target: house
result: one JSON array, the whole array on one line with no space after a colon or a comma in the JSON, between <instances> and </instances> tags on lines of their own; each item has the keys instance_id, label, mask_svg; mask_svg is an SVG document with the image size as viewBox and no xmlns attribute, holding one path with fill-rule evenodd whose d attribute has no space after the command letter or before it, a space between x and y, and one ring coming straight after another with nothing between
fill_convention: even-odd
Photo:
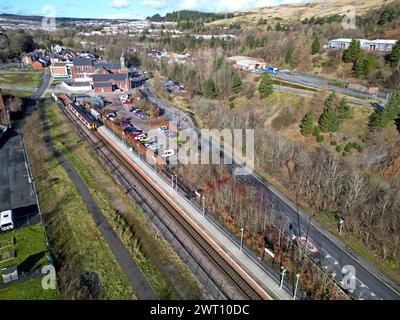
<instances>
[{"instance_id":1,"label":"house","mask_svg":"<svg viewBox=\"0 0 400 320\"><path fill-rule=\"evenodd\" d=\"M23 64L26 65L32 65L33 62L38 60L44 56L44 52L40 50L36 50L34 51L29 53L25 53L21 55L21 59Z\"/></svg>"},{"instance_id":2,"label":"house","mask_svg":"<svg viewBox=\"0 0 400 320\"><path fill-rule=\"evenodd\" d=\"M51 75L55 78L69 78L73 75L72 74L73 63L69 62L55 61L53 61L50 67Z\"/></svg>"},{"instance_id":3,"label":"house","mask_svg":"<svg viewBox=\"0 0 400 320\"><path fill-rule=\"evenodd\" d=\"M237 69L241 70L245 70L253 72L260 71L265 71L268 66L268 64L262 59L243 56L235 56L233 57L227 58L227 60L235 63L234 66Z\"/></svg>"},{"instance_id":4,"label":"house","mask_svg":"<svg viewBox=\"0 0 400 320\"><path fill-rule=\"evenodd\" d=\"M75 80L76 81L88 81L92 80L90 78L92 74L94 74L95 70L94 63L93 65L93 60L89 58L73 58L72 76Z\"/></svg>"},{"instance_id":5,"label":"house","mask_svg":"<svg viewBox=\"0 0 400 320\"><path fill-rule=\"evenodd\" d=\"M379 39L373 40L361 39L357 39L360 43L361 48L366 51L377 52L391 52L397 40L391 40ZM348 48L352 40L353 39L347 38L341 38L337 39L329 40L328 47L330 49L343 50Z\"/></svg>"},{"instance_id":6,"label":"house","mask_svg":"<svg viewBox=\"0 0 400 320\"><path fill-rule=\"evenodd\" d=\"M129 90L132 88L131 84L131 80L128 74L95 74L92 76L93 80L93 87L96 93L112 92L118 89L123 90Z\"/></svg>"}]
</instances>

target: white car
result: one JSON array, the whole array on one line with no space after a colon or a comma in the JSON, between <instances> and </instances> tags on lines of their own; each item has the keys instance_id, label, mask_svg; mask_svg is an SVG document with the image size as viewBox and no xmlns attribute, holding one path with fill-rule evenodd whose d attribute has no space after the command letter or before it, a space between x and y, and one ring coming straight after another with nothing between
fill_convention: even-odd
<instances>
[{"instance_id":1,"label":"white car","mask_svg":"<svg viewBox=\"0 0 400 320\"><path fill-rule=\"evenodd\" d=\"M150 141L146 143L145 142L145 147L149 148L156 142L154 141Z\"/></svg>"},{"instance_id":2,"label":"white car","mask_svg":"<svg viewBox=\"0 0 400 320\"><path fill-rule=\"evenodd\" d=\"M175 155L175 151L172 149L168 150L165 150L163 154L160 156L163 158L168 158L174 155Z\"/></svg>"},{"instance_id":3,"label":"white car","mask_svg":"<svg viewBox=\"0 0 400 320\"><path fill-rule=\"evenodd\" d=\"M134 138L137 142L138 141L142 139L145 139L147 136L147 134L141 134L137 136Z\"/></svg>"},{"instance_id":4,"label":"white car","mask_svg":"<svg viewBox=\"0 0 400 320\"><path fill-rule=\"evenodd\" d=\"M165 132L169 130L168 127L164 126L162 126L158 128L158 131L161 132Z\"/></svg>"}]
</instances>

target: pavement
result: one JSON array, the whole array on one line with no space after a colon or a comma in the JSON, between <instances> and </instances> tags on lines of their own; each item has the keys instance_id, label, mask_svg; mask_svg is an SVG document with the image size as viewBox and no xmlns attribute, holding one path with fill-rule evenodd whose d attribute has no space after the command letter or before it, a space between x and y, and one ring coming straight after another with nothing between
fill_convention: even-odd
<instances>
[{"instance_id":1,"label":"pavement","mask_svg":"<svg viewBox=\"0 0 400 320\"><path fill-rule=\"evenodd\" d=\"M157 298L153 290L137 264L132 258L130 253L120 239L112 227L96 202L91 195L87 187L79 175L74 168L58 150L54 146L52 142L50 130L47 117L44 117L45 141L46 143L52 151L56 159L66 171L81 196L93 218L93 219L106 242L121 268L126 275L135 293L143 300L155 300Z\"/></svg>"},{"instance_id":2,"label":"pavement","mask_svg":"<svg viewBox=\"0 0 400 320\"><path fill-rule=\"evenodd\" d=\"M302 234L305 234L307 230L311 240L320 246L323 257L323 268L333 276L343 286L347 279L355 280L355 287L351 286L349 290L357 299L374 300L384 299L385 300L400 299L400 290L399 285L395 283L374 266L350 248L340 239L314 220L309 218L312 215L301 207L299 209L300 229ZM238 176L238 179L261 190L263 189L267 193L270 204L276 211L292 225L297 226L298 217L295 203L262 177L255 172L251 172L251 174L247 175ZM190 117L177 109L166 104L159 99L145 86L144 90L149 100L157 104L164 109L170 114L174 113L176 118L180 112L182 118ZM212 142L210 148L219 154L223 151L225 158L230 159L229 154L224 152L217 143ZM238 168L242 168L240 159L235 156L229 168L233 171ZM190 120L191 124L185 120L184 124L189 127L194 128L194 123ZM203 136L204 141L211 138L208 136ZM199 130L195 127L196 134L200 134ZM308 227L310 221L310 229Z\"/></svg>"},{"instance_id":3,"label":"pavement","mask_svg":"<svg viewBox=\"0 0 400 320\"><path fill-rule=\"evenodd\" d=\"M183 196L171 187L172 186L160 176L155 173L154 169L136 155L128 150L120 139L115 136L110 130L103 126L98 130L109 138L113 144L123 151L124 155L132 161L148 177L160 188L163 193L167 196L175 203L177 207L182 208L185 214L206 233L209 238L210 238L231 257L237 265L250 275L263 289L275 299L288 300L294 299L286 290L280 289L276 279L271 277L268 273L243 252L238 245L217 228L208 218L203 216L203 213Z\"/></svg>"}]
</instances>

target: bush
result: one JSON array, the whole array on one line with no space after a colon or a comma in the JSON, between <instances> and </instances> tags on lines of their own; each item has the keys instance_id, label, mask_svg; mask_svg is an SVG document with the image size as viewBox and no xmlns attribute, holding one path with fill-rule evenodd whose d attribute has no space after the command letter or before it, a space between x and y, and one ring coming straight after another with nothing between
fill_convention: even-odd
<instances>
[{"instance_id":1,"label":"bush","mask_svg":"<svg viewBox=\"0 0 400 320\"><path fill-rule=\"evenodd\" d=\"M342 152L342 147L338 145L336 148L336 150L338 153Z\"/></svg>"},{"instance_id":2,"label":"bush","mask_svg":"<svg viewBox=\"0 0 400 320\"><path fill-rule=\"evenodd\" d=\"M345 146L344 151L347 153L351 152L352 148L353 148L353 144L349 143Z\"/></svg>"},{"instance_id":3,"label":"bush","mask_svg":"<svg viewBox=\"0 0 400 320\"><path fill-rule=\"evenodd\" d=\"M336 146L337 144L338 143L334 140L332 140L330 144L333 146Z\"/></svg>"},{"instance_id":4,"label":"bush","mask_svg":"<svg viewBox=\"0 0 400 320\"><path fill-rule=\"evenodd\" d=\"M343 157L347 157L348 153L347 152L343 152L342 155Z\"/></svg>"},{"instance_id":5,"label":"bush","mask_svg":"<svg viewBox=\"0 0 400 320\"><path fill-rule=\"evenodd\" d=\"M318 143L322 143L324 141L324 137L320 135L318 135L316 136L316 140Z\"/></svg>"}]
</instances>

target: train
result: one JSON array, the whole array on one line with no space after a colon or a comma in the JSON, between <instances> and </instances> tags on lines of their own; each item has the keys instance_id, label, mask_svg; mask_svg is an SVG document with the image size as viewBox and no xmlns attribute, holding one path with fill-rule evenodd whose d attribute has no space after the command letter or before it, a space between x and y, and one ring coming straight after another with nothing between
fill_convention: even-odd
<instances>
[{"instance_id":1,"label":"train","mask_svg":"<svg viewBox=\"0 0 400 320\"><path fill-rule=\"evenodd\" d=\"M99 126L103 125L99 119L97 115L96 118L91 112L87 112L85 109L73 102L71 98L66 95L62 95L64 96L59 96L58 99L62 102L65 107L69 108L84 125L91 130L96 130Z\"/></svg>"}]
</instances>

